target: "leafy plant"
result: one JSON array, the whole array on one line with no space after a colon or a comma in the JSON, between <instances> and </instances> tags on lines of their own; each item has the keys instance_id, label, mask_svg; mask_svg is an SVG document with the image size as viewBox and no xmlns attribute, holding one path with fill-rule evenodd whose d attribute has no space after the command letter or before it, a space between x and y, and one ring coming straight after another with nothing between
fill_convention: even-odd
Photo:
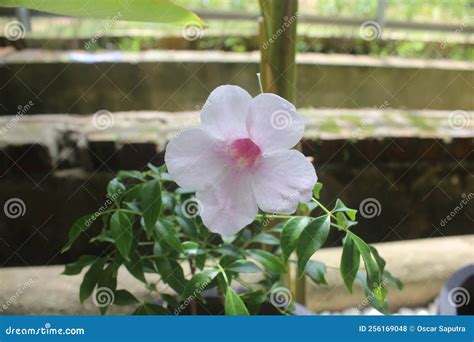
<instances>
[{"instance_id":1,"label":"leafy plant","mask_svg":"<svg viewBox=\"0 0 474 342\"><path fill-rule=\"evenodd\" d=\"M39 1L23 0L2 0L1 7L21 7L68 16L79 16L100 19L105 19L109 17L117 17L121 20L147 22L174 23L204 25L204 22L194 13L168 0L106 0L94 1L72 0L43 0Z\"/></svg>"},{"instance_id":2,"label":"leafy plant","mask_svg":"<svg viewBox=\"0 0 474 342\"><path fill-rule=\"evenodd\" d=\"M335 207L330 210L320 203L318 196L323 184L317 183L314 189L312 202L300 205L299 213L321 212L316 218L306 215L276 215L260 212L253 223L234 235L225 237L211 232L203 225L199 215L199 204L193 194L176 186L163 166L158 168L150 164L147 171L121 171L107 186L107 195L113 202L113 208L77 219L71 230L69 240L62 252L69 250L79 236L94 225L101 225L103 230L91 240L104 244L104 253L99 257L87 255L81 256L76 262L66 265L64 275L76 275L88 266L80 290L80 301L84 301L101 289L107 288L114 299L99 308L103 315L110 305L137 305L133 314L179 314L188 306L195 309L195 302L205 302L203 291L216 288L227 315L240 315L257 314L264 302L269 301L285 314L290 314L293 307L289 301L283 306L272 300L272 291L289 285L279 282L293 264L304 274L316 284L325 285L326 265L310 258L324 245L329 233L333 229L344 236L343 250L341 258L340 273L348 290L352 292L354 280L359 279L366 293L369 304L384 313L388 313L386 285L390 283L400 287L400 282L385 270L385 262L374 247L363 241L352 229L356 223L356 210L346 207L342 201L337 200ZM119 267L124 267L149 290L149 300L140 302L131 292L116 287ZM161 282L167 284L175 293L161 293L158 286ZM366 274L357 273L362 259ZM149 277L148 274L158 274L160 279ZM243 275L254 274L250 280Z\"/></svg>"}]
</instances>

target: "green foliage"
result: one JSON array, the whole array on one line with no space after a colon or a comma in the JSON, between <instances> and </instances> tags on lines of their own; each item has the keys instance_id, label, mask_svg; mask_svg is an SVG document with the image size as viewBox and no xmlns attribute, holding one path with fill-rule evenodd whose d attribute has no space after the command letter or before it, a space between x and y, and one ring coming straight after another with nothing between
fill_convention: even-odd
<instances>
[{"instance_id":1,"label":"green foliage","mask_svg":"<svg viewBox=\"0 0 474 342\"><path fill-rule=\"evenodd\" d=\"M227 288L225 302L225 314L228 315L249 315L249 313L244 303L237 293L231 288L233 287L228 286Z\"/></svg>"},{"instance_id":2,"label":"green foliage","mask_svg":"<svg viewBox=\"0 0 474 342\"><path fill-rule=\"evenodd\" d=\"M281 246L283 254L286 260L290 257L291 253L293 253L295 249L301 233L306 226L311 220L309 217L295 217L288 220L285 224L282 231L281 236Z\"/></svg>"},{"instance_id":3,"label":"green foliage","mask_svg":"<svg viewBox=\"0 0 474 342\"><path fill-rule=\"evenodd\" d=\"M258 314L263 303L268 302L272 289L290 286L281 282L281 277L291 270L292 265L297 265L299 272L318 285L327 286L326 274L330 271L323 262L314 260L313 256L325 243L332 227L336 234L345 234L340 267L341 276L348 290L352 291L354 280L358 280L368 297L367 303L387 314L386 284L401 289L402 283L385 269L385 262L374 247L367 244L352 231L355 221L356 211L337 199L333 210L328 210L318 199L322 185L317 185L313 193L315 199L310 203L300 205L297 216L286 215L259 214L253 223L236 234L224 237L207 230L199 216L184 215L182 208L184 202L195 195L176 187L164 168L151 165L147 171L122 171L109 183L107 190L110 206L93 214L82 217L73 224L64 251L69 250L76 240L93 224L103 229L90 240L103 247L104 253L99 257L85 255L65 266L64 275L76 275L84 271L84 278L79 290L81 303L104 287L111 293L114 300L99 308L101 314L105 314L110 305L135 306L134 315L158 315L176 313L176 309L199 301L205 304L205 291L216 288L219 293L227 315ZM122 267L141 282L149 292L147 298L151 302L143 302L125 289L117 289L118 270ZM247 283L241 276L248 273L260 274L258 283ZM166 284L175 294L161 293L159 283ZM308 215L313 211L320 211L324 214L315 218ZM361 257L364 263L365 273L358 272ZM148 276L149 273L159 275L159 282ZM238 284L242 289L236 292L234 286ZM153 302L152 298L161 299L160 303ZM290 313L293 306L289 306L285 312Z\"/></svg>"},{"instance_id":4,"label":"green foliage","mask_svg":"<svg viewBox=\"0 0 474 342\"><path fill-rule=\"evenodd\" d=\"M326 266L324 263L317 261L311 260L310 259L306 265L304 272L314 283L321 285L327 285L327 281L325 277L326 272L327 272Z\"/></svg>"},{"instance_id":5,"label":"green foliage","mask_svg":"<svg viewBox=\"0 0 474 342\"><path fill-rule=\"evenodd\" d=\"M328 236L330 228L330 215L324 215L312 220L311 222L306 225L301 234L300 238L298 242L296 251L298 256L298 266L301 271L305 271L304 270L308 261L315 252L323 246Z\"/></svg>"},{"instance_id":6,"label":"green foliage","mask_svg":"<svg viewBox=\"0 0 474 342\"><path fill-rule=\"evenodd\" d=\"M79 237L81 233L87 230L92 224L95 220L95 216L91 215L87 215L80 218L76 221L74 223L69 232L69 240L67 244L61 249L63 253L69 250L74 243Z\"/></svg>"},{"instance_id":7,"label":"green foliage","mask_svg":"<svg viewBox=\"0 0 474 342\"><path fill-rule=\"evenodd\" d=\"M148 240L153 233L154 227L157 222L160 213L162 202L161 190L160 181L156 179L148 181L142 185L141 194L140 207L143 217L146 229Z\"/></svg>"},{"instance_id":8,"label":"green foliage","mask_svg":"<svg viewBox=\"0 0 474 342\"><path fill-rule=\"evenodd\" d=\"M343 245L343 249L340 266L341 277L343 280L348 290L352 293L352 287L358 271L360 263L360 253L353 240L350 235L346 235Z\"/></svg>"},{"instance_id":9,"label":"green foliage","mask_svg":"<svg viewBox=\"0 0 474 342\"><path fill-rule=\"evenodd\" d=\"M132 224L127 216L123 211L117 210L112 214L110 221L111 235L115 242L116 247L120 253L125 259L129 260L129 255L133 240L132 228Z\"/></svg>"},{"instance_id":10,"label":"green foliage","mask_svg":"<svg viewBox=\"0 0 474 342\"><path fill-rule=\"evenodd\" d=\"M130 1L124 0L106 0L94 1L72 0L43 0L39 1L23 0L2 0L2 7L22 7L61 15L87 17L99 19L116 18L115 20L121 20L147 22L170 23L174 23L204 25L203 21L196 15L190 11L167 0L134 0Z\"/></svg>"}]
</instances>

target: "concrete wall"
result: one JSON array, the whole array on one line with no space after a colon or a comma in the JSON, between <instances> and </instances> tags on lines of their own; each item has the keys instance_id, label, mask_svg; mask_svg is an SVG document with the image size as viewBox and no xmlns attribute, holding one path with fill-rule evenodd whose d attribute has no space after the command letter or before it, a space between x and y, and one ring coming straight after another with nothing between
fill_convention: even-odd
<instances>
[{"instance_id":1,"label":"concrete wall","mask_svg":"<svg viewBox=\"0 0 474 342\"><path fill-rule=\"evenodd\" d=\"M304 111L307 127L302 151L313 159L320 181L324 183L322 194L323 202L333 205L336 198L341 198L350 207L359 208L365 199L374 199L380 206L373 218L360 216L356 231L369 242L393 241L445 235L472 234L474 225L474 161L473 157L474 139L473 119L464 129L450 129L446 119L450 113L380 111L367 116L368 111L313 111ZM0 211L0 265L32 265L64 263L86 252L98 253L101 246L88 244L89 235L84 235L70 253L61 256L58 252L66 241L70 225L82 215L95 212L104 204L106 184L118 169L143 169L149 161L161 165L165 143L181 129L197 124L197 113L137 113L115 114L112 127L104 130L95 129L91 116L52 115L24 117L0 137L0 209L12 198L21 199L25 205L23 215L16 218L7 217ZM341 236L334 232L328 242L328 246L339 245ZM410 117L421 125L407 130L405 120ZM15 117L1 117L0 127L4 127ZM328 117L337 124L328 131ZM351 135L362 129L361 135ZM445 218L456 210L452 218Z\"/></svg>"},{"instance_id":2,"label":"concrete wall","mask_svg":"<svg viewBox=\"0 0 474 342\"><path fill-rule=\"evenodd\" d=\"M39 50L27 50L0 57L0 104L0 114L15 114L18 107L32 100L35 104L28 113L92 113L103 108L111 111L148 110L180 111L197 109L202 105L212 89L219 85L229 83L243 86L253 94L258 94L258 86L255 74L258 70L259 53L238 53L186 51L148 51L137 53L112 52L108 53L58 52ZM474 85L474 63L450 61L428 61L343 55L304 54L298 57L297 103L300 107L357 108L380 106L381 103L387 103L386 107L419 109L474 110L472 91Z\"/></svg>"}]
</instances>

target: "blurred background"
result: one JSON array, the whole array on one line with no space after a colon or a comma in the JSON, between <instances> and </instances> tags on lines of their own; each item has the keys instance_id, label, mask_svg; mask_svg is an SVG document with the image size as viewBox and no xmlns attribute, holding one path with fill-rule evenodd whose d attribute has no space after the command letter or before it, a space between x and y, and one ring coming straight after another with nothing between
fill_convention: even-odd
<instances>
[{"instance_id":1,"label":"blurred background","mask_svg":"<svg viewBox=\"0 0 474 342\"><path fill-rule=\"evenodd\" d=\"M212 89L222 84L237 84L256 96L260 92L256 74L259 70L259 6L257 1L233 0L175 0L177 4L193 10L208 23L208 28L192 25L179 26L122 22L120 12L106 20L60 17L29 10L0 8L0 221L0 297L8 301L12 292L25 285L21 271L34 269L40 280L51 278L45 265L62 265L85 253L100 253L100 246L88 243L87 235L67 254L58 253L66 241L71 224L82 215L96 211L104 205L106 185L118 169L144 169L148 163L162 164L165 143L183 128L197 125L200 109ZM447 278L458 269L474 262L474 111L474 2L470 0L359 0L300 0L297 18L288 18L288 23L297 20L297 64L296 105L305 117L307 127L302 148L305 155L312 157L320 180L324 185L322 200L332 205L339 196L349 206L359 210L358 233L368 242L381 244L391 271L406 283L405 290L394 295L394 309L407 313L431 314L436 312L435 300ZM309 288L310 308L323 313L362 313L364 305L360 300L341 295L342 287L337 284L322 290ZM6 313L54 312L53 305L28 300L28 291L24 290L23 301L15 300ZM341 243L339 236L332 236L322 257L332 261ZM67 291L59 279L54 291Z\"/></svg>"}]
</instances>

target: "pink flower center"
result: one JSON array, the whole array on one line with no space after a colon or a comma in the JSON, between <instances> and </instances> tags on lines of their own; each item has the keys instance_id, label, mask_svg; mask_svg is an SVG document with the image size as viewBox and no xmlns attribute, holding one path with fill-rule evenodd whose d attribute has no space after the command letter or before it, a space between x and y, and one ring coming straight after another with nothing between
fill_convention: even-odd
<instances>
[{"instance_id":1,"label":"pink flower center","mask_svg":"<svg viewBox=\"0 0 474 342\"><path fill-rule=\"evenodd\" d=\"M238 169L243 170L241 169L249 170L253 169L261 155L261 151L259 147L249 138L240 139L233 141L231 145L229 151L229 156L234 167Z\"/></svg>"}]
</instances>

